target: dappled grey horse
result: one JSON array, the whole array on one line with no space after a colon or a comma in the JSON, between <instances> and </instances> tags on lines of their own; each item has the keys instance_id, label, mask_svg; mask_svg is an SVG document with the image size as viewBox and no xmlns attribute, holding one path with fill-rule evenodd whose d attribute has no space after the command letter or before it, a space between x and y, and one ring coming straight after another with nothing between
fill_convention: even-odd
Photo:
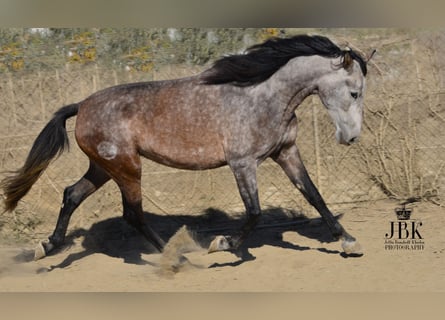
<instances>
[{"instance_id":1,"label":"dappled grey horse","mask_svg":"<svg viewBox=\"0 0 445 320\"><path fill-rule=\"evenodd\" d=\"M161 252L165 242L148 226L143 217L141 186L141 156L165 165L181 169L202 170L228 165L233 172L247 213L247 219L237 236L217 236L208 251L236 250L258 222L261 213L257 187L257 168L268 156L278 163L293 183L319 212L336 239L341 239L344 253L354 255L361 255L360 248L354 237L347 233L330 211L311 180L302 162L295 142L297 134L297 121L294 111L306 97L317 93L331 117L336 128L336 138L339 143L349 145L358 140L361 130L367 61L353 50L342 50L326 37L299 35L285 39L273 38L249 48L245 53L227 56L216 61L212 67L195 76L173 80L136 83L114 86L95 93L81 102L66 106L57 111L35 141L23 167L4 179L2 183L6 210L13 210L53 159L69 144L64 121L77 115L75 134L77 143L90 160L89 169L79 181L65 189L57 224L52 235L40 244L41 252L36 251L36 258L40 258L63 244L71 215L81 202L112 178L119 186L122 196L124 218L144 235Z\"/></svg>"}]
</instances>

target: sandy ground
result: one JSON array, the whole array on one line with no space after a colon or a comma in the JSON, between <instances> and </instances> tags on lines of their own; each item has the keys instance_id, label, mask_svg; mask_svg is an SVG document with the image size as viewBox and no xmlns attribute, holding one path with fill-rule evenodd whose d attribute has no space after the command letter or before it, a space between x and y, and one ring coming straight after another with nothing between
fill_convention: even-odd
<instances>
[{"instance_id":1,"label":"sandy ground","mask_svg":"<svg viewBox=\"0 0 445 320\"><path fill-rule=\"evenodd\" d=\"M18 291L25 292L86 291L201 292L384 292L428 292L445 291L445 241L443 234L445 223L443 208L427 203L415 203L408 230L410 239L412 235L411 222L421 222L414 234L419 245L421 235L423 248L391 250L385 249L385 235L390 232L391 221L397 221L393 210L399 204L391 200L371 203L363 203L343 212L341 223L362 245L364 252L362 257L345 257L341 252L340 242L332 242L326 228L318 219L304 219L297 217L289 217L278 210L266 212L262 223L245 244L239 255L223 252L209 254L180 232L170 243L171 247L165 255L159 254L119 218L97 221L87 230L73 230L69 233L67 246L42 260L33 261L33 248L20 246L0 247L0 292ZM241 223L240 219L231 218L218 211L210 211L198 217L164 217L152 215L148 217L163 238L170 238L184 223L197 232L192 235L204 248L216 234L231 232L226 230L207 230L219 226L233 231ZM184 253L187 260L180 268L173 271L170 267L177 254L187 250L192 252ZM402 238L406 236L406 231L402 231Z\"/></svg>"}]
</instances>

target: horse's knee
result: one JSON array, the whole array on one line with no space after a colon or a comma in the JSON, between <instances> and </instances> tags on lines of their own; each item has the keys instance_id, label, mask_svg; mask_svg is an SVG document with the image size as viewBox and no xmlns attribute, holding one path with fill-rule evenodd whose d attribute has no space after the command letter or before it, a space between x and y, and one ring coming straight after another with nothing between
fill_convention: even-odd
<instances>
[{"instance_id":1,"label":"horse's knee","mask_svg":"<svg viewBox=\"0 0 445 320\"><path fill-rule=\"evenodd\" d=\"M68 210L64 210L64 212L69 212L72 211L68 209L73 208L77 207L80 202L78 198L76 196L72 187L68 187L63 191L63 195L62 208L66 209Z\"/></svg>"},{"instance_id":2,"label":"horse's knee","mask_svg":"<svg viewBox=\"0 0 445 320\"><path fill-rule=\"evenodd\" d=\"M66 188L65 187L63 198L63 206L69 205L75 208L87 197L96 190L96 187L89 181L85 179L81 179L75 184Z\"/></svg>"},{"instance_id":3,"label":"horse's knee","mask_svg":"<svg viewBox=\"0 0 445 320\"><path fill-rule=\"evenodd\" d=\"M76 189L76 185L72 186L70 186L66 188L65 188L63 196L63 207L67 207L68 206L73 207L77 207L80 203L82 201L82 197Z\"/></svg>"}]
</instances>

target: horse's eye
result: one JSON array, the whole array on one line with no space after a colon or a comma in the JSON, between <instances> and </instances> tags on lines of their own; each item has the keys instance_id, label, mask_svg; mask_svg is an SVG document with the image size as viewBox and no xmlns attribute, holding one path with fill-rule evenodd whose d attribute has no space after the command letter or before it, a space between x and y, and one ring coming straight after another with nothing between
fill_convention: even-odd
<instances>
[{"instance_id":1,"label":"horse's eye","mask_svg":"<svg viewBox=\"0 0 445 320\"><path fill-rule=\"evenodd\" d=\"M350 93L352 98L355 99L359 98L358 97L358 93L356 92L352 92Z\"/></svg>"}]
</instances>

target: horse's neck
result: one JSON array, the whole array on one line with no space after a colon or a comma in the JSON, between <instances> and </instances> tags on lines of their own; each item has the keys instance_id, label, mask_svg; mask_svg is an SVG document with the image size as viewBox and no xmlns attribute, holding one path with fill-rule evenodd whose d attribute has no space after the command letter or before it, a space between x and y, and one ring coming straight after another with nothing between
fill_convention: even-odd
<instances>
[{"instance_id":1,"label":"horse's neck","mask_svg":"<svg viewBox=\"0 0 445 320\"><path fill-rule=\"evenodd\" d=\"M262 95L271 101L270 103L278 103L287 110L291 108L292 113L298 105L308 96L314 93L317 88L318 80L329 72L332 72L332 60L318 56L310 56L306 57L298 57L291 60L262 84L262 88L257 89L268 93Z\"/></svg>"}]
</instances>

